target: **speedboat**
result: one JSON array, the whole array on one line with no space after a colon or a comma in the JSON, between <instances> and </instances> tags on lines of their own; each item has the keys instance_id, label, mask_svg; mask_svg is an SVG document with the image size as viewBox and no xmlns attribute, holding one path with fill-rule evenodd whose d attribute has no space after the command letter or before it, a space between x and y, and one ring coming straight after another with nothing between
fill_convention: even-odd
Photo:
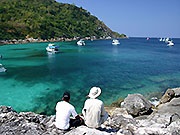
<instances>
[{"instance_id":1,"label":"speedboat","mask_svg":"<svg viewBox=\"0 0 180 135\"><path fill-rule=\"evenodd\" d=\"M54 44L50 44L52 43L48 44L48 47L47 45L46 49L48 52L57 53L59 52L59 47Z\"/></svg>"},{"instance_id":2,"label":"speedboat","mask_svg":"<svg viewBox=\"0 0 180 135\"><path fill-rule=\"evenodd\" d=\"M174 46L174 44L172 40L170 42L169 40L167 46Z\"/></svg>"},{"instance_id":3,"label":"speedboat","mask_svg":"<svg viewBox=\"0 0 180 135\"><path fill-rule=\"evenodd\" d=\"M85 44L84 40L80 39L77 43L77 45L82 46L86 45Z\"/></svg>"},{"instance_id":4,"label":"speedboat","mask_svg":"<svg viewBox=\"0 0 180 135\"><path fill-rule=\"evenodd\" d=\"M2 64L0 64L0 72L6 72L7 70L8 69L4 68Z\"/></svg>"},{"instance_id":5,"label":"speedboat","mask_svg":"<svg viewBox=\"0 0 180 135\"><path fill-rule=\"evenodd\" d=\"M112 43L113 45L117 45L120 44L119 40L115 39L113 39Z\"/></svg>"}]
</instances>

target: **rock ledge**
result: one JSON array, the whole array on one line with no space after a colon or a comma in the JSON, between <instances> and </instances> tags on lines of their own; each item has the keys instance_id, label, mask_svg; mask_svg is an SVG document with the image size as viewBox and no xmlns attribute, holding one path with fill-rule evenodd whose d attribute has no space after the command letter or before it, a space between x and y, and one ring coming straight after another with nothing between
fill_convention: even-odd
<instances>
[{"instance_id":1,"label":"rock ledge","mask_svg":"<svg viewBox=\"0 0 180 135\"><path fill-rule=\"evenodd\" d=\"M126 98L125 98L121 108L114 108L108 109L111 116L108 119L102 126L99 130L89 128L85 126L79 126L81 127L74 128L67 132L65 132L56 128L53 123L55 119L55 116L48 116L36 114L32 112L25 112L17 113L12 107L6 106L0 106L0 134L3 135L65 135L109 135L151 135L149 134L158 135L180 135L180 88L176 88L172 89L168 89L161 99L159 104L156 109L152 109L152 105L140 94L131 94Z\"/></svg>"}]
</instances>

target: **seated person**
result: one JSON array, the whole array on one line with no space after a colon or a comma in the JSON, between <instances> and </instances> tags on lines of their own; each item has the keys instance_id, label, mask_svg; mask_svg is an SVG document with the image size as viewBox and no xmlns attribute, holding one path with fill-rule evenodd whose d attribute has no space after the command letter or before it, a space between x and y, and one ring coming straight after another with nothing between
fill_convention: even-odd
<instances>
[{"instance_id":1,"label":"seated person","mask_svg":"<svg viewBox=\"0 0 180 135\"><path fill-rule=\"evenodd\" d=\"M68 92L66 92L63 94L62 101L58 102L56 106L56 113L55 126L60 129L64 130L68 130L72 127L76 127L81 125L82 123L83 125L83 119L79 116L75 110L74 106L69 103L70 99L70 93ZM70 116L73 116L73 119L70 118Z\"/></svg>"},{"instance_id":2,"label":"seated person","mask_svg":"<svg viewBox=\"0 0 180 135\"><path fill-rule=\"evenodd\" d=\"M98 87L94 87L90 89L89 96L88 94L89 99L86 100L83 108L82 113L84 117L84 121L87 126L93 128L99 128L104 121L106 121L108 117L108 113L105 111L103 102L100 100L96 98L101 94L101 89Z\"/></svg>"}]
</instances>

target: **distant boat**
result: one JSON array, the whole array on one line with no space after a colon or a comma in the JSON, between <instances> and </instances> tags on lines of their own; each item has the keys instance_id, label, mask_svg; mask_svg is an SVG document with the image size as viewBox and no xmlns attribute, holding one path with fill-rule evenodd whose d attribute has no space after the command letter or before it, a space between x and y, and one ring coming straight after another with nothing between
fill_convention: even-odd
<instances>
[{"instance_id":1,"label":"distant boat","mask_svg":"<svg viewBox=\"0 0 180 135\"><path fill-rule=\"evenodd\" d=\"M163 41L162 37L161 39L160 37L159 41Z\"/></svg>"},{"instance_id":2,"label":"distant boat","mask_svg":"<svg viewBox=\"0 0 180 135\"><path fill-rule=\"evenodd\" d=\"M151 38L147 37L146 40L149 40Z\"/></svg>"},{"instance_id":3,"label":"distant boat","mask_svg":"<svg viewBox=\"0 0 180 135\"><path fill-rule=\"evenodd\" d=\"M167 43L171 40L168 38L166 38L165 41Z\"/></svg>"},{"instance_id":4,"label":"distant boat","mask_svg":"<svg viewBox=\"0 0 180 135\"><path fill-rule=\"evenodd\" d=\"M80 39L77 43L77 45L81 46L85 46L85 44L84 40Z\"/></svg>"},{"instance_id":5,"label":"distant boat","mask_svg":"<svg viewBox=\"0 0 180 135\"><path fill-rule=\"evenodd\" d=\"M47 45L46 49L48 52L57 53L59 52L59 47L54 44L50 44L52 43L48 44L48 47Z\"/></svg>"},{"instance_id":6,"label":"distant boat","mask_svg":"<svg viewBox=\"0 0 180 135\"><path fill-rule=\"evenodd\" d=\"M174 46L174 44L172 40L170 42L169 40L167 46Z\"/></svg>"},{"instance_id":7,"label":"distant boat","mask_svg":"<svg viewBox=\"0 0 180 135\"><path fill-rule=\"evenodd\" d=\"M117 45L120 44L119 40L115 39L113 39L112 43L113 45Z\"/></svg>"},{"instance_id":8,"label":"distant boat","mask_svg":"<svg viewBox=\"0 0 180 135\"><path fill-rule=\"evenodd\" d=\"M7 70L8 69L4 68L2 64L0 64L0 72L6 72Z\"/></svg>"}]
</instances>

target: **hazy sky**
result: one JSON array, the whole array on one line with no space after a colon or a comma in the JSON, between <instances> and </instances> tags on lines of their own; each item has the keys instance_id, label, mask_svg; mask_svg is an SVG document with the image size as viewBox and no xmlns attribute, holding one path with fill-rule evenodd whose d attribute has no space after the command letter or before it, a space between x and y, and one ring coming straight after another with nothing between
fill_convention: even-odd
<instances>
[{"instance_id":1,"label":"hazy sky","mask_svg":"<svg viewBox=\"0 0 180 135\"><path fill-rule=\"evenodd\" d=\"M114 31L128 35L126 36L135 37L176 37L180 38L180 0L57 0L58 2L65 3L74 4L79 7L81 7L88 11L102 21L110 28Z\"/></svg>"}]
</instances>

